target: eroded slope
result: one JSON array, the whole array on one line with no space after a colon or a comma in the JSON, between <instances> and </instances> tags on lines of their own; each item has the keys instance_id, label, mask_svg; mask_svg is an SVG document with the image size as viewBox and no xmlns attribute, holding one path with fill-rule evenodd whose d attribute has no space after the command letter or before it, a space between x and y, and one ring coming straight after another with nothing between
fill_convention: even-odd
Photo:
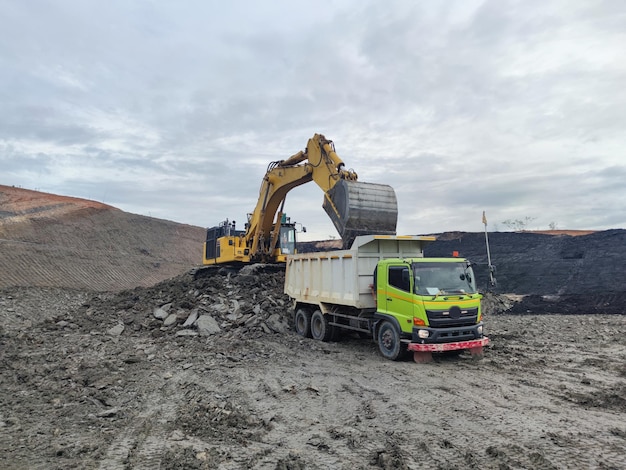
<instances>
[{"instance_id":1,"label":"eroded slope","mask_svg":"<svg viewBox=\"0 0 626 470\"><path fill-rule=\"evenodd\" d=\"M4 186L0 186L0 287L24 286L39 287L64 287L104 291L117 290L138 286L148 286L186 271L199 263L204 232L201 228L133 214L96 202Z\"/></svg>"}]
</instances>

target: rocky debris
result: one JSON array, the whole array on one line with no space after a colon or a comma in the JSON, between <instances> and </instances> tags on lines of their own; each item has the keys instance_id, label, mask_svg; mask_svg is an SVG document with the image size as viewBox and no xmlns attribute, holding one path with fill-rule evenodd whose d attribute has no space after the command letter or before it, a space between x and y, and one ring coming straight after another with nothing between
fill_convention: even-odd
<instances>
[{"instance_id":1,"label":"rocky debris","mask_svg":"<svg viewBox=\"0 0 626 470\"><path fill-rule=\"evenodd\" d=\"M123 291L105 298L101 295L95 296L82 306L82 313L63 320L96 323L101 327L106 326L107 333L112 336L121 334L126 330L129 334L141 330L151 330L155 336L172 334L179 337L210 336L220 334L235 337L274 333L285 333L289 328L291 309L289 298L283 293L284 271L265 265L249 265L238 271L221 268L195 270L151 287Z\"/></svg>"},{"instance_id":2,"label":"rocky debris","mask_svg":"<svg viewBox=\"0 0 626 470\"><path fill-rule=\"evenodd\" d=\"M546 295L530 295L520 296L519 301L513 303L509 312L517 314L616 314L626 314L626 292L599 292L595 294Z\"/></svg>"},{"instance_id":3,"label":"rocky debris","mask_svg":"<svg viewBox=\"0 0 626 470\"><path fill-rule=\"evenodd\" d=\"M178 316L175 314L170 314L164 319L163 324L164 327L168 327L174 325L177 321L178 320Z\"/></svg>"},{"instance_id":4,"label":"rocky debris","mask_svg":"<svg viewBox=\"0 0 626 470\"><path fill-rule=\"evenodd\" d=\"M107 326L107 333L112 336L123 334L126 328L129 332L147 329L153 331L153 335L172 335L183 337L226 335L233 338L252 337L262 334L285 334L290 330L292 311L290 299L283 293L284 271L269 270L263 265L250 265L238 271L227 270L222 268L191 272L148 288L140 288L115 294L109 300L102 300L99 296L84 304L83 308L93 313L82 318L70 318L66 321L96 321ZM517 301L509 296L486 291L482 303L484 314L497 314L511 311Z\"/></svg>"},{"instance_id":5,"label":"rocky debris","mask_svg":"<svg viewBox=\"0 0 626 470\"><path fill-rule=\"evenodd\" d=\"M155 308L153 312L153 316L157 319L161 320L165 320L169 315L168 311L171 307L172 303L169 303L162 306Z\"/></svg>"},{"instance_id":6,"label":"rocky debris","mask_svg":"<svg viewBox=\"0 0 626 470\"><path fill-rule=\"evenodd\" d=\"M96 414L97 417L102 418L107 418L112 417L118 414L120 410L117 408L113 408L105 410L104 410Z\"/></svg>"},{"instance_id":7,"label":"rocky debris","mask_svg":"<svg viewBox=\"0 0 626 470\"><path fill-rule=\"evenodd\" d=\"M297 249L298 253L324 252L328 251L341 250L343 246L343 243L341 239L333 239L329 240L325 240L304 242L297 242Z\"/></svg>"},{"instance_id":8,"label":"rocky debris","mask_svg":"<svg viewBox=\"0 0 626 470\"><path fill-rule=\"evenodd\" d=\"M198 332L190 329L184 329L176 332L176 336L198 336Z\"/></svg>"},{"instance_id":9,"label":"rocky debris","mask_svg":"<svg viewBox=\"0 0 626 470\"><path fill-rule=\"evenodd\" d=\"M198 318L199 312L199 310L200 309L196 308L192 310L190 314L184 322L182 326L183 328L192 327Z\"/></svg>"},{"instance_id":10,"label":"rocky debris","mask_svg":"<svg viewBox=\"0 0 626 470\"><path fill-rule=\"evenodd\" d=\"M216 320L212 316L208 315L201 315L195 323L197 329L200 335L204 336L208 336L222 332Z\"/></svg>"},{"instance_id":11,"label":"rocky debris","mask_svg":"<svg viewBox=\"0 0 626 470\"><path fill-rule=\"evenodd\" d=\"M0 336L0 362L3 385L0 389L0 450L12 468L282 468L567 468L573 461L581 468L619 468L624 459L625 368L625 317L617 315L490 315L485 321L491 341L482 362L467 361L467 357L442 356L430 365L416 365L411 358L392 363L379 356L375 343L352 336L330 344L274 331L289 324L290 305L282 293L282 273L260 273L250 276L215 271L199 280L187 275L151 288L104 295L46 291L0 290L0 306L15 310L0 318L13 322ZM210 336L200 336L197 321L204 316L212 316L222 331ZM167 328L152 312L169 303L168 316L175 313L177 321ZM507 300L485 294L491 314ZM120 325L125 327L117 337L107 333ZM407 439L419 423L420 438ZM406 407L418 397L420 407ZM526 444L513 446L511 440Z\"/></svg>"},{"instance_id":12,"label":"rocky debris","mask_svg":"<svg viewBox=\"0 0 626 470\"><path fill-rule=\"evenodd\" d=\"M118 324L107 330L107 334L111 336L118 336L122 334L125 328L123 324Z\"/></svg>"},{"instance_id":13,"label":"rocky debris","mask_svg":"<svg viewBox=\"0 0 626 470\"><path fill-rule=\"evenodd\" d=\"M508 312L512 309L516 302L516 300L511 297L506 295L496 294L492 292L483 292L483 298L481 302L481 310L484 315L497 314Z\"/></svg>"}]
</instances>

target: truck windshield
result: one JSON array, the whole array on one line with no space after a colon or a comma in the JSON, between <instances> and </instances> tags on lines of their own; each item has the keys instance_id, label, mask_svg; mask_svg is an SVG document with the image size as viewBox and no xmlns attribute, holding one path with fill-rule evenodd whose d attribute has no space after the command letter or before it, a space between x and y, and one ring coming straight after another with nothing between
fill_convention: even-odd
<instances>
[{"instance_id":1,"label":"truck windshield","mask_svg":"<svg viewBox=\"0 0 626 470\"><path fill-rule=\"evenodd\" d=\"M412 264L415 283L415 293L419 295L470 294L476 293L476 287L472 269L466 262L417 262Z\"/></svg>"}]
</instances>

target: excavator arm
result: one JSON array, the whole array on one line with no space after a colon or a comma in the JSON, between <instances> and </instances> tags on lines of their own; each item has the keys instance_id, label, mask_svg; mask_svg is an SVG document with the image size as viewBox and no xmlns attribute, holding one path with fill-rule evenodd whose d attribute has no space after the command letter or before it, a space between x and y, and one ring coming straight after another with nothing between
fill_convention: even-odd
<instances>
[{"instance_id":1,"label":"excavator arm","mask_svg":"<svg viewBox=\"0 0 626 470\"><path fill-rule=\"evenodd\" d=\"M237 246L242 257L230 261L275 261L285 200L288 192L297 186L314 181L324 193L323 207L333 222L343 241L344 247L349 247L356 236L363 234L395 234L397 215L397 204L395 194L391 186L358 182L358 176L354 171L345 169L344 163L336 153L332 142L320 134L315 134L308 142L306 149L295 154L287 159L270 163L261 185L258 202L254 210L248 217L245 233L239 235L239 240L220 240L235 248L233 253L237 253ZM205 246L205 264L214 264L228 262L229 255L221 256L222 260L212 263Z\"/></svg>"}]
</instances>

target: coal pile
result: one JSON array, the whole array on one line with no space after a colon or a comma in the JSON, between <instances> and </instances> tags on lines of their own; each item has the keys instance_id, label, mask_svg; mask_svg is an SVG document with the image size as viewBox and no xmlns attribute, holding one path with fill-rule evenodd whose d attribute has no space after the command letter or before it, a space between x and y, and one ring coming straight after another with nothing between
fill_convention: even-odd
<instances>
[{"instance_id":1,"label":"coal pile","mask_svg":"<svg viewBox=\"0 0 626 470\"><path fill-rule=\"evenodd\" d=\"M626 313L626 230L615 229L578 236L559 235L525 232L493 232L489 234L492 263L496 265L498 286L495 290L489 286L486 248L484 233L469 233L461 232L441 234L436 241L425 248L425 257L451 256L454 251L476 263L474 270L480 291L494 290L499 293L510 293L524 296L519 305L512 309L512 313L524 313L528 311L535 313Z\"/></svg>"}]
</instances>

